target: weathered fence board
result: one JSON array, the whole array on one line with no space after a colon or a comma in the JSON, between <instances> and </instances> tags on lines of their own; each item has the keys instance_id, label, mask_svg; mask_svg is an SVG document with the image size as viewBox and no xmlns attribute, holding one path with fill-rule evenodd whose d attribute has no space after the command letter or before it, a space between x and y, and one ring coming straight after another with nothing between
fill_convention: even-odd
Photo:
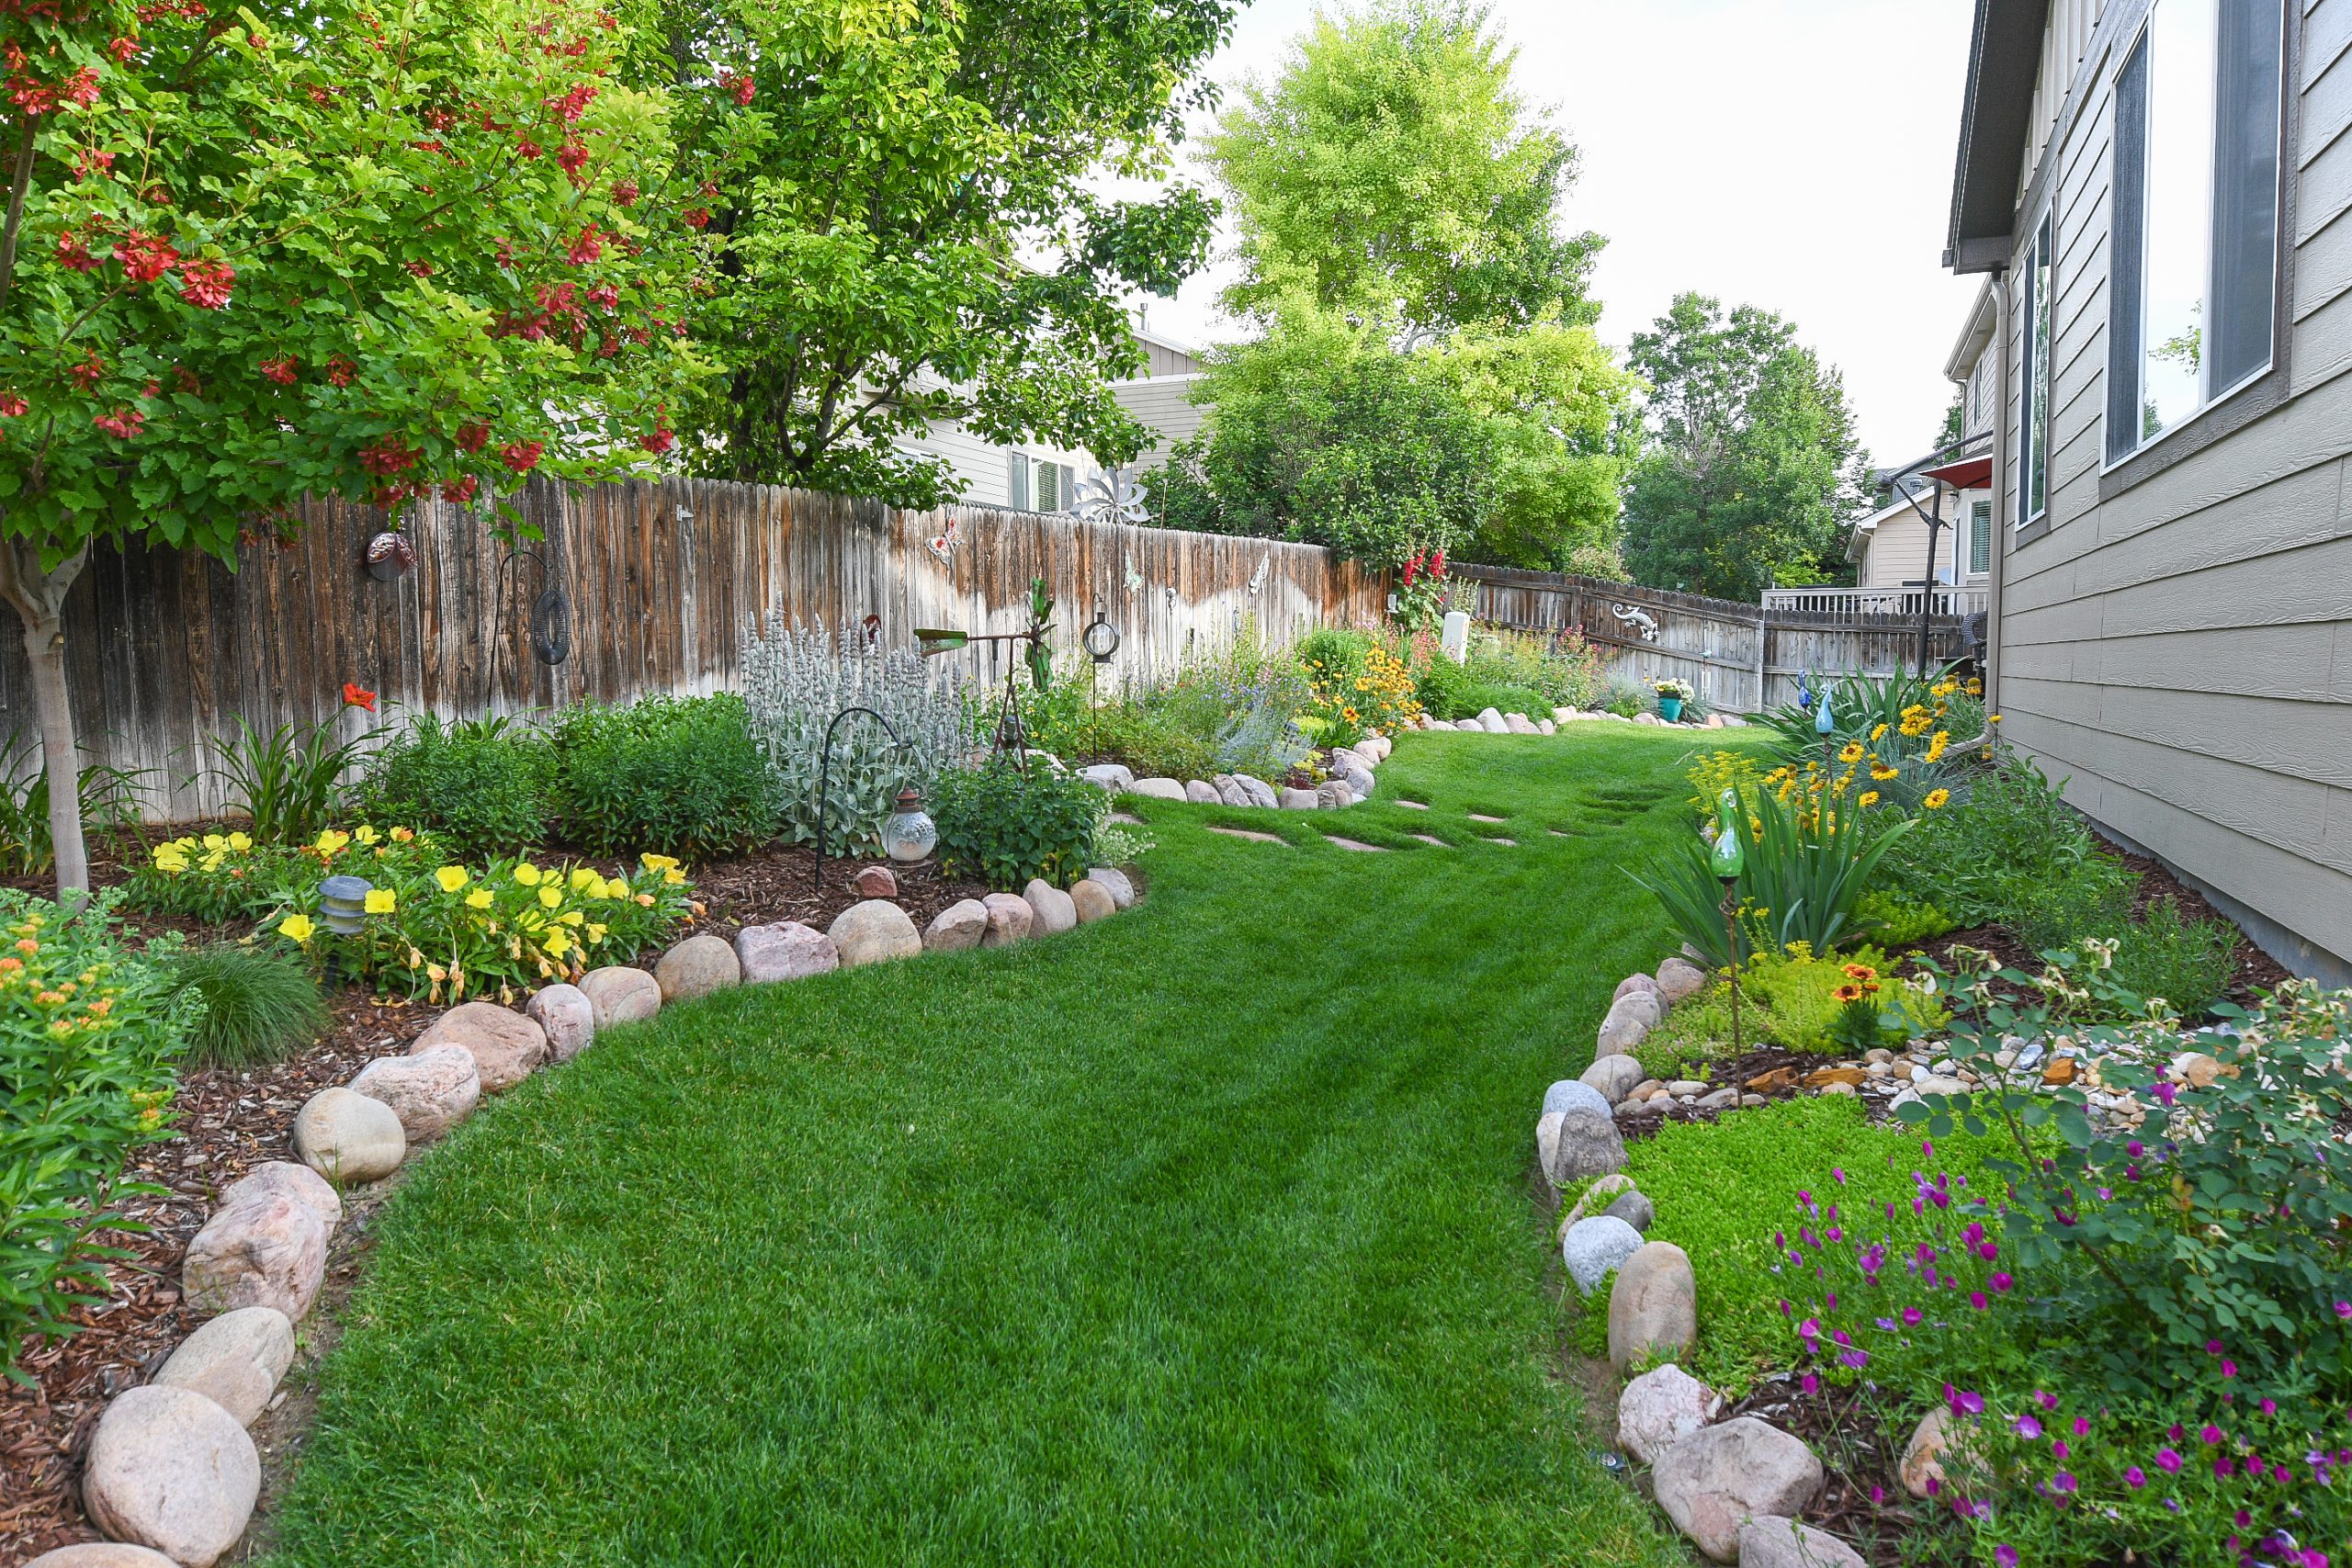
<instances>
[{"instance_id":1,"label":"weathered fence board","mask_svg":"<svg viewBox=\"0 0 2352 1568\"><path fill-rule=\"evenodd\" d=\"M234 570L206 558L163 549L98 550L68 604L69 671L77 724L93 761L147 773L150 815L178 820L218 811L222 789L206 769L208 740L243 721L260 729L334 717L345 681L379 692L387 704L456 716L547 708L584 698L617 701L651 692L707 693L731 683L746 619L773 613L805 625L875 622L884 641L907 647L917 625L1005 631L1025 624L1031 578L1043 576L1057 598L1055 646L1070 649L1098 604L1122 635L1117 671L1166 670L1189 653L1229 646L1247 627L1279 644L1317 625L1372 620L1385 604L1382 579L1316 547L970 507L927 513L780 488L678 479L575 488L538 482L506 499L542 533L511 552L489 529L486 511L426 504L407 518L420 560L413 574L384 583L365 571L365 544L387 524L381 510L334 502L312 503L292 544L248 543ZM527 636L530 604L548 584L562 586L572 601L571 657L553 667L534 659ZM19 638L0 637L0 734L34 735L34 716ZM927 544L955 520L961 540L942 556ZM954 654L985 680L990 653Z\"/></svg>"}]
</instances>

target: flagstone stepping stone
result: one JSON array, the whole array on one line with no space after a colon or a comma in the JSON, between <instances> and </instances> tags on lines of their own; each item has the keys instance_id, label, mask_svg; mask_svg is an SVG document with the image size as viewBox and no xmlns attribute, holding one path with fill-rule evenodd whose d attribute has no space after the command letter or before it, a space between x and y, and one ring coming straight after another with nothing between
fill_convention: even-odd
<instances>
[{"instance_id":1,"label":"flagstone stepping stone","mask_svg":"<svg viewBox=\"0 0 2352 1568\"><path fill-rule=\"evenodd\" d=\"M1499 824L1504 822L1508 819L1502 817L1481 814L1474 812L1466 814L1470 820L1487 824Z\"/></svg>"},{"instance_id":2,"label":"flagstone stepping stone","mask_svg":"<svg viewBox=\"0 0 2352 1568\"><path fill-rule=\"evenodd\" d=\"M1398 797L1394 804L1411 809L1427 811L1430 807L1425 803Z\"/></svg>"},{"instance_id":3,"label":"flagstone stepping stone","mask_svg":"<svg viewBox=\"0 0 2352 1568\"><path fill-rule=\"evenodd\" d=\"M1343 850L1359 852L1387 852L1385 848L1351 839L1333 835L1325 835L1326 842Z\"/></svg>"},{"instance_id":4,"label":"flagstone stepping stone","mask_svg":"<svg viewBox=\"0 0 2352 1568\"><path fill-rule=\"evenodd\" d=\"M1481 840L1488 843L1507 847L1517 847L1517 840L1510 838L1493 837L1485 837Z\"/></svg>"},{"instance_id":5,"label":"flagstone stepping stone","mask_svg":"<svg viewBox=\"0 0 2352 1568\"><path fill-rule=\"evenodd\" d=\"M1425 834L1413 834L1409 836L1426 844L1440 848L1448 848L1453 847L1448 841L1435 836Z\"/></svg>"},{"instance_id":6,"label":"flagstone stepping stone","mask_svg":"<svg viewBox=\"0 0 2352 1568\"><path fill-rule=\"evenodd\" d=\"M1143 819L1128 813L1115 811L1109 814L1105 820L1110 824L1126 826L1144 826Z\"/></svg>"},{"instance_id":7,"label":"flagstone stepping stone","mask_svg":"<svg viewBox=\"0 0 2352 1568\"><path fill-rule=\"evenodd\" d=\"M1207 830L1227 836L1263 843L1287 844L1287 840L1276 835L1236 828L1213 826Z\"/></svg>"}]
</instances>

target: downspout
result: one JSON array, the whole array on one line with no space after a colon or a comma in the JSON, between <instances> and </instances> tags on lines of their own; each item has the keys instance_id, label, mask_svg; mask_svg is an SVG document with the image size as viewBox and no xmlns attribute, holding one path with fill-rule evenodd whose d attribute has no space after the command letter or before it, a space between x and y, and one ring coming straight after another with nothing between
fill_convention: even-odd
<instances>
[{"instance_id":1,"label":"downspout","mask_svg":"<svg viewBox=\"0 0 2352 1568\"><path fill-rule=\"evenodd\" d=\"M1990 553L1985 633L1985 706L1987 713L2000 713L2001 639L2006 560L2012 544L2011 411L2011 290L2006 266L1995 274L1996 368L1998 392L1996 396L1993 448L1993 547Z\"/></svg>"}]
</instances>

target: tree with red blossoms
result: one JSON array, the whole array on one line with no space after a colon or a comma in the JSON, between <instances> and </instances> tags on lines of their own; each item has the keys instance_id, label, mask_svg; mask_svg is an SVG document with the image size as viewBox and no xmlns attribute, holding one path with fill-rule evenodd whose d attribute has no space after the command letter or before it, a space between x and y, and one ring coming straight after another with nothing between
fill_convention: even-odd
<instances>
[{"instance_id":1,"label":"tree with red blossoms","mask_svg":"<svg viewBox=\"0 0 2352 1568\"><path fill-rule=\"evenodd\" d=\"M331 494L393 502L438 491L459 500L537 471L586 479L620 471L672 442L662 416L700 368L675 327L707 241L661 193L673 184L664 99L615 80L628 30L587 0L335 0L255 18L198 0L0 0L0 164L10 182L0 246L0 592L23 618L45 758L60 890L87 887L61 615L90 551L134 541L200 549L232 562L241 537L292 530L300 497Z\"/></svg>"}]
</instances>

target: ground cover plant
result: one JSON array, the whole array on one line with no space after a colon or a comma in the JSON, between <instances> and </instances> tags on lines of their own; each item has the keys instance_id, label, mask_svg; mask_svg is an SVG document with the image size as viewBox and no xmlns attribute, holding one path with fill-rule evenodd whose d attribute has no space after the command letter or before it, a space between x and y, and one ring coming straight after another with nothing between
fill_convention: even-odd
<instances>
[{"instance_id":1,"label":"ground cover plant","mask_svg":"<svg viewBox=\"0 0 2352 1568\"><path fill-rule=\"evenodd\" d=\"M1078 667L1042 688L1031 686L1021 693L1023 719L1030 744L1070 761L1118 761L1143 775L1204 779L1217 773L1247 773L1267 780L1280 779L1306 761L1311 749L1300 720L1317 715L1317 698L1309 673L1289 651L1267 648L1252 625L1246 625L1233 647L1186 658L1173 671L1138 676L1106 690L1090 666Z\"/></svg>"},{"instance_id":2,"label":"ground cover plant","mask_svg":"<svg viewBox=\"0 0 2352 1568\"><path fill-rule=\"evenodd\" d=\"M1595 791L1675 792L1685 746L1630 729L1570 744L1539 737L1406 736L1347 828L1398 844L1386 855L1339 850L1304 812L1279 820L1291 842L1256 844L1204 831L1227 810L1148 800L1150 897L1132 914L1035 945L931 957L707 998L515 1088L417 1171L375 1221L376 1247L324 1379L319 1425L275 1526L273 1563L790 1562L901 1564L1123 1560L1286 1565L1350 1561L1681 1562L1650 1510L1602 1473L1556 1362L1561 1325L1543 1280L1556 1245L1529 1205L1530 1096L1583 1063L1618 975L1653 964L1670 939L1656 906L1623 896L1617 861L1659 853L1684 827L1673 813L1643 813L1571 839L1541 830ZM1470 810L1510 818L1516 849L1479 841ZM1571 963L1556 913L1577 899Z\"/></svg>"}]
</instances>

